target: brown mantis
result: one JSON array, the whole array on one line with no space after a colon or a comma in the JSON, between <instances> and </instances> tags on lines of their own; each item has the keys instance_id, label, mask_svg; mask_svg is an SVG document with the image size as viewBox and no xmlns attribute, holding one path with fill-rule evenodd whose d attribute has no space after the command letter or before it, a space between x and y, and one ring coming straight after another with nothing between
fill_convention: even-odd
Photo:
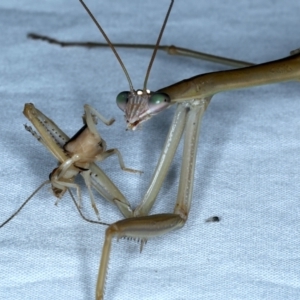
<instances>
[{"instance_id":1,"label":"brown mantis","mask_svg":"<svg viewBox=\"0 0 300 300\"><path fill-rule=\"evenodd\" d=\"M162 153L149 187L141 203L134 211L134 217L122 220L110 225L106 232L96 290L96 300L102 300L104 296L104 286L108 267L108 263L111 250L112 238L131 238L141 240L141 249L148 239L166 234L173 230L182 228L186 221L190 210L193 190L194 173L198 143L198 139L202 117L213 96L218 93L230 90L286 81L300 81L300 51L294 50L289 57L259 65L244 68L227 71L210 73L196 76L191 78L161 89L157 92L151 93L146 89L148 76L154 56L152 58L146 76L143 89L135 91L126 69L124 71L129 83L130 91L120 93L117 97L118 106L125 112L125 117L128 129L135 129L140 123L150 119L152 115L162 111L173 103L178 103L174 118L169 131ZM157 214L148 216L169 168L182 135L185 130L183 157L177 198L173 214ZM110 42L102 29L82 0L81 2L109 44ZM173 1L172 1L165 20L167 20ZM122 64L114 48L112 48L118 60ZM161 33L157 42L160 43Z\"/></svg>"},{"instance_id":2,"label":"brown mantis","mask_svg":"<svg viewBox=\"0 0 300 300\"><path fill-rule=\"evenodd\" d=\"M202 231L198 226L198 231L199 237L197 238L202 240L203 234L205 234L205 232L202 232ZM111 275L111 273L114 268L119 268L115 265L112 269L111 267L111 271L109 275L110 275L108 282L110 284L111 279L112 280L111 278L114 278L114 275ZM110 292L112 294L117 293L114 288L108 286L108 293ZM132 284L132 279L127 281L128 280L124 279L127 277L125 275L124 278L121 279L127 280L125 281L128 282L128 285ZM185 231L183 233L179 233L178 231L178 235L175 235L177 239L179 238L180 240L181 235L183 235ZM126 294L123 290L122 292L122 296L123 294L124 298L126 297L130 297L130 294L126 295ZM203 249L203 245L201 244L197 245L199 246L198 249ZM187 238L187 243L190 244L191 242L189 237L188 239L188 235ZM273 95L273 88L276 89L276 87L272 87L272 93L269 93L271 94L267 96L269 96ZM189 234L189 230L192 228L188 228L186 232L187 235ZM132 270L131 272L129 269L127 274L131 274L130 275L132 274ZM144 260L142 257L141 261L142 259L141 265L143 265ZM175 294L173 294L173 296L169 297L174 299L175 298ZM151 251L151 249L149 250L148 249L152 247L146 248L147 250L147 251ZM113 257L112 264L114 259L115 259L115 254ZM190 219L197 218L199 218L195 216ZM147 255L147 254L146 254L144 252L143 257L146 255L147 258ZM160 83L159 85L157 84L158 87L162 86ZM198 205L196 204L195 203L195 202L194 200L194 207L195 209L195 205ZM260 93L259 97L261 98L262 96ZM205 130L203 130L204 135L205 134ZM182 78L184 78L184 76L179 77ZM201 231L201 233L199 233L199 231L200 229ZM177 241L177 244L181 242ZM120 260L120 263L122 263L122 260ZM226 197L227 202L228 200L227 198L229 197ZM118 298L121 298L117 296L115 296ZM245 94L246 95L247 95L246 91ZM201 166L201 162L199 165ZM290 48L293 49L293 47ZM187 249L189 249L188 246ZM182 270L183 272L185 271L183 270ZM114 296L113 296L114 298L116 297ZM218 134L217 132L216 135ZM254 198L256 197L251 197ZM205 254L205 249L204 252ZM170 288L169 291L170 293ZM158 116L157 118L159 118ZM197 195L199 195L198 193ZM155 247L154 245L153 247ZM146 257L146 261L147 259ZM134 274L133 276L135 276ZM157 296L156 298L158 298ZM180 157L179 158L180 160ZM197 199L197 196L196 197ZM198 207L199 209L199 206ZM121 249L121 246L120 247ZM200 290L199 291L200 293ZM109 295L108 296L109 298Z\"/></svg>"}]
</instances>

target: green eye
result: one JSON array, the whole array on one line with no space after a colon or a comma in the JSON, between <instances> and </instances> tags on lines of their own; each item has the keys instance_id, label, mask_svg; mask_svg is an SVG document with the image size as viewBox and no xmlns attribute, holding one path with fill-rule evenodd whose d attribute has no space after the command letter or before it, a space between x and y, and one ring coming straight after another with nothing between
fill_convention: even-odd
<instances>
[{"instance_id":1,"label":"green eye","mask_svg":"<svg viewBox=\"0 0 300 300\"><path fill-rule=\"evenodd\" d=\"M155 93L150 97L149 101L148 106L149 104L149 111L151 114L155 114L158 113L168 107L170 103L170 98L167 94L161 93Z\"/></svg>"},{"instance_id":2,"label":"green eye","mask_svg":"<svg viewBox=\"0 0 300 300\"><path fill-rule=\"evenodd\" d=\"M122 91L124 92L119 93L116 98L116 101L119 108L123 111L125 111L125 108L128 101L128 97L130 92L126 91Z\"/></svg>"},{"instance_id":3,"label":"green eye","mask_svg":"<svg viewBox=\"0 0 300 300\"><path fill-rule=\"evenodd\" d=\"M164 102L165 102L165 96L161 94L153 94L149 100L149 104L153 105L160 104Z\"/></svg>"}]
</instances>

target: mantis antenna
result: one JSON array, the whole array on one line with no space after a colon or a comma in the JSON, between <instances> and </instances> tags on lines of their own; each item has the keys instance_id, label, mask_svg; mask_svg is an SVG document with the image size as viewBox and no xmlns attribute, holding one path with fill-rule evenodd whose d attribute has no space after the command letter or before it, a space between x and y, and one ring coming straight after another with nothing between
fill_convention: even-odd
<instances>
[{"instance_id":1,"label":"mantis antenna","mask_svg":"<svg viewBox=\"0 0 300 300\"><path fill-rule=\"evenodd\" d=\"M109 46L115 55L121 66L127 79L129 84L130 90L132 93L134 90L133 85L127 70L125 66L117 52L114 46L108 37L105 32L92 13L86 5L83 0L79 0L101 33L107 42ZM160 32L156 43L153 52L152 56L149 63L144 82L143 90L145 94L146 93L147 85L147 83L152 66L163 34L166 25L171 11L175 0L171 0L167 13L164 20L163 25Z\"/></svg>"},{"instance_id":2,"label":"mantis antenna","mask_svg":"<svg viewBox=\"0 0 300 300\"><path fill-rule=\"evenodd\" d=\"M160 32L151 58L146 74L144 82L143 90L146 94L147 83L150 72L156 55L164 30L168 20L168 18L172 9L173 3L174 5L174 0L171 0L171 2L167 13L164 20L163 25Z\"/></svg>"},{"instance_id":3,"label":"mantis antenna","mask_svg":"<svg viewBox=\"0 0 300 300\"><path fill-rule=\"evenodd\" d=\"M122 61L115 48L102 28L94 16L86 5L83 0L79 0L97 27L102 34L111 49L115 55L121 66L124 72L129 84L130 90L132 92L134 91L132 83L129 75Z\"/></svg>"}]
</instances>

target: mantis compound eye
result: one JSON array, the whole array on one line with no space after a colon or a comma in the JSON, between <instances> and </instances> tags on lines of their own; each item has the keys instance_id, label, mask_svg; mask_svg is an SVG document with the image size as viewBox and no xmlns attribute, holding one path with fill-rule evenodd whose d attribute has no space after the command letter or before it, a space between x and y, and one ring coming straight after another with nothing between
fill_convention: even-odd
<instances>
[{"instance_id":1,"label":"mantis compound eye","mask_svg":"<svg viewBox=\"0 0 300 300\"><path fill-rule=\"evenodd\" d=\"M117 106L123 111L125 111L125 108L128 101L128 99L130 92L126 91L122 91L124 92L119 93L116 98Z\"/></svg>"},{"instance_id":2,"label":"mantis compound eye","mask_svg":"<svg viewBox=\"0 0 300 300\"><path fill-rule=\"evenodd\" d=\"M169 95L168 95L164 93L153 93L149 99L148 105L149 107L148 112L151 114L156 114L163 110L169 106L171 101Z\"/></svg>"}]
</instances>

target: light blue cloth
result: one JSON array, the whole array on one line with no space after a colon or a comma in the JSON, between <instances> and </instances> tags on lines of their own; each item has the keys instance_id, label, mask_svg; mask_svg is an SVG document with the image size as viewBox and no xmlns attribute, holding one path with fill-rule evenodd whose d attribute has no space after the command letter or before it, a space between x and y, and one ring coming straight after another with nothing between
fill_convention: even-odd
<instances>
[{"instance_id":1,"label":"light blue cloth","mask_svg":"<svg viewBox=\"0 0 300 300\"><path fill-rule=\"evenodd\" d=\"M292 300L300 299L300 163L300 85L296 83L283 83L275 85L219 94L212 101L205 115L201 131L192 208L186 226L181 230L150 241L139 254L139 245L131 241L114 241L106 287L106 299L206 299ZM141 199L147 187L162 147L174 110L170 109L154 118L134 133L126 131L122 113L115 104L115 96L129 87L119 65L109 49L62 48L26 38L27 32L35 32L66 40L80 40L103 41L102 37L78 1L22 1L2 0L0 4L0 44L1 146L0 223L10 216L29 195L45 180L56 165L56 161L22 126L28 122L22 114L24 103L32 102L71 136L82 126L83 104L89 103L107 117L115 117L118 121L109 128L99 123L98 129L110 148L119 148L128 167L144 170L143 176L126 173L120 170L116 156L100 164L135 207ZM45 187L13 221L0 230L0 300L94 299L96 281L105 227L86 223L79 216L69 196L63 197L58 207L54 206L55 199ZM257 63L278 59L299 47L299 1L192 1L176 1L161 42ZM169 2L105 0L87 3L113 42L155 43ZM148 88L155 90L197 74L227 69L223 66L159 53L151 71ZM181 157L179 151L152 213L172 212L176 198ZM136 88L141 88L151 52L144 50L119 50L120 54ZM122 217L114 207L97 196L97 203L103 221L114 222ZM85 214L94 217L86 191L83 187ZM205 223L205 219L215 215L221 217L220 223Z\"/></svg>"}]
</instances>

